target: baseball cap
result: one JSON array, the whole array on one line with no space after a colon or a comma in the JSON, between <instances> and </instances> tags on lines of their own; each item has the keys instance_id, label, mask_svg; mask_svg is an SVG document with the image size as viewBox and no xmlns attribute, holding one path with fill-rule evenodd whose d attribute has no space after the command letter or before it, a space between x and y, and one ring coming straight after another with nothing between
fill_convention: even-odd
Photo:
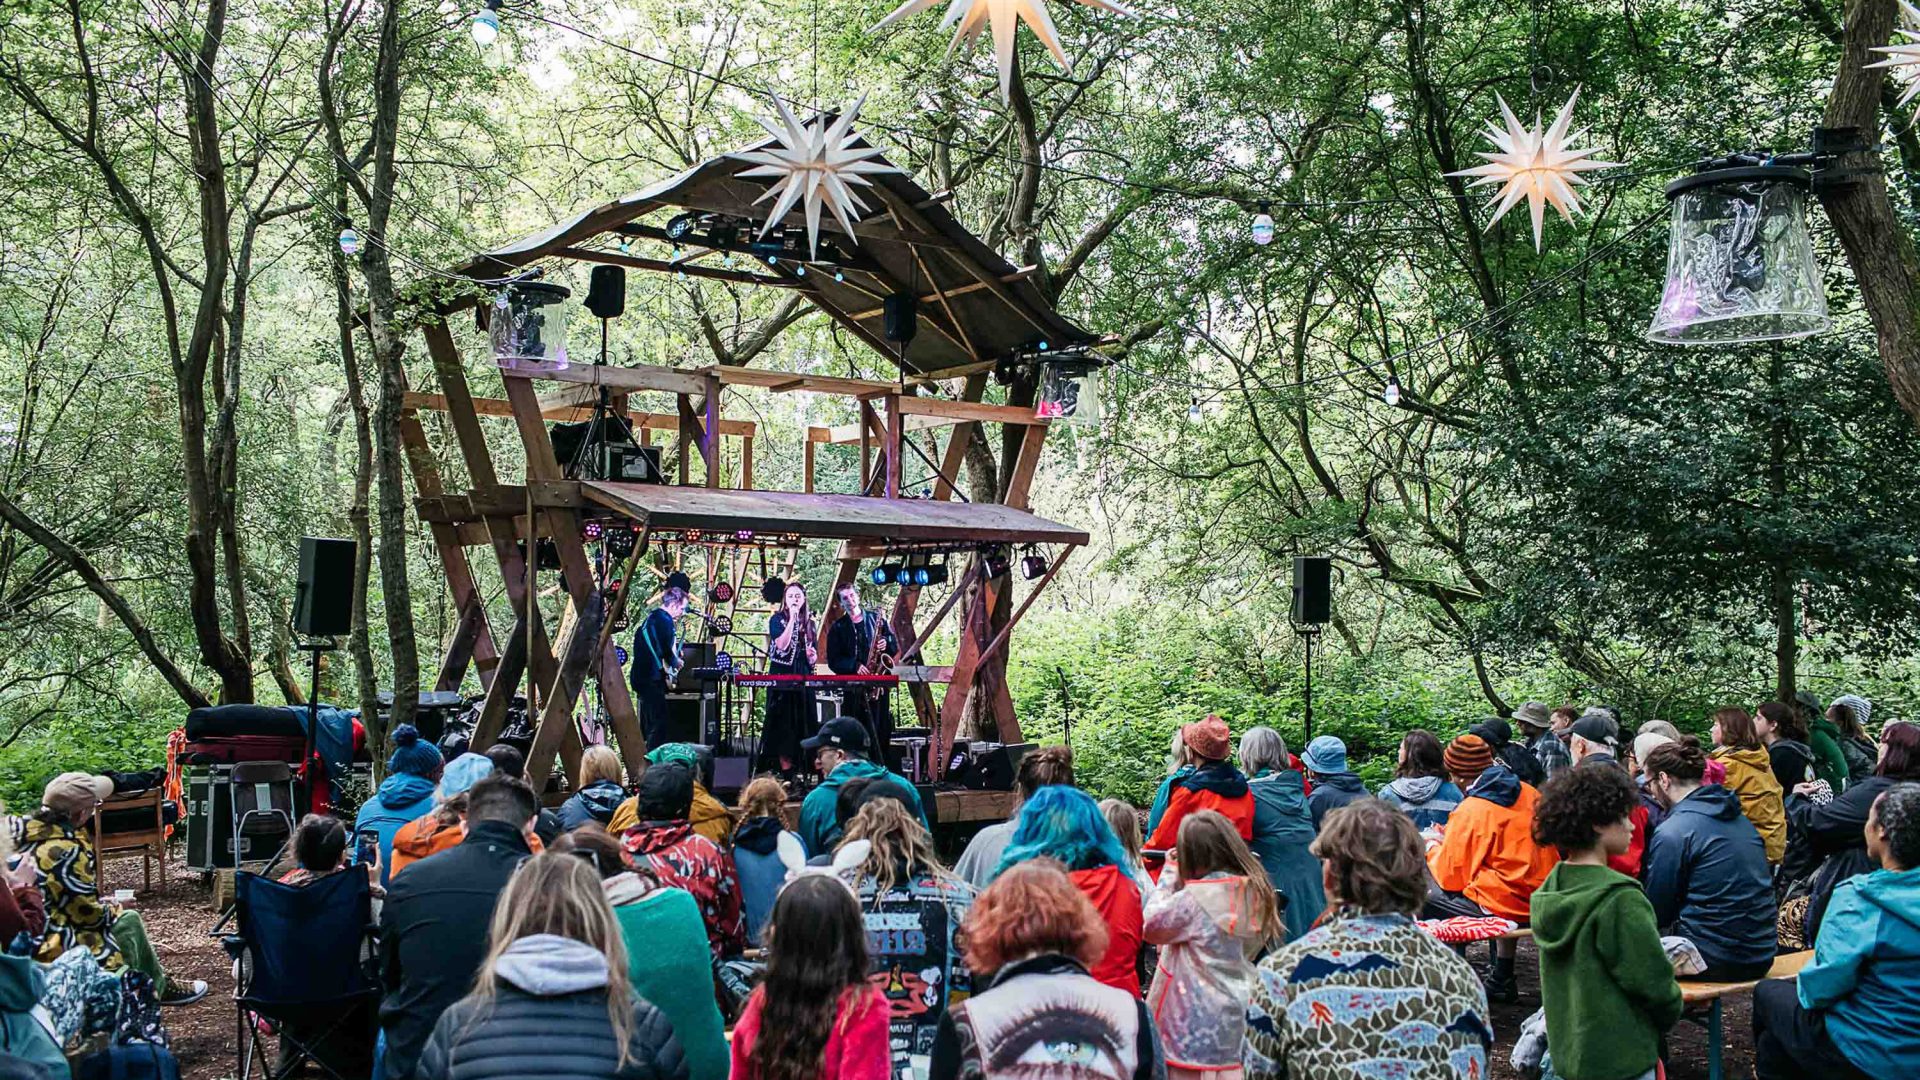
<instances>
[{"instance_id":1,"label":"baseball cap","mask_svg":"<svg viewBox=\"0 0 1920 1080\"><path fill-rule=\"evenodd\" d=\"M72 818L82 811L91 812L113 793L113 783L110 779L81 772L61 773L47 784L43 793L42 804Z\"/></svg>"},{"instance_id":2,"label":"baseball cap","mask_svg":"<svg viewBox=\"0 0 1920 1080\"><path fill-rule=\"evenodd\" d=\"M824 747L828 747L863 756L868 753L869 743L866 728L858 721L848 717L837 717L826 722L814 737L802 740L801 745L804 751L811 754Z\"/></svg>"},{"instance_id":3,"label":"baseball cap","mask_svg":"<svg viewBox=\"0 0 1920 1080\"><path fill-rule=\"evenodd\" d=\"M1617 729L1611 718L1604 713L1596 710L1590 710L1577 719L1571 729L1573 734L1592 742L1610 745L1615 738Z\"/></svg>"}]
</instances>

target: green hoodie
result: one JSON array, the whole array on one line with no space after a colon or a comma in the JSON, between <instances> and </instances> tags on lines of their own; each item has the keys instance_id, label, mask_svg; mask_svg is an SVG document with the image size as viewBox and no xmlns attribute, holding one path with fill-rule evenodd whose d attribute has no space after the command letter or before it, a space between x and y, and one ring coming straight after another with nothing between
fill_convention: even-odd
<instances>
[{"instance_id":1,"label":"green hoodie","mask_svg":"<svg viewBox=\"0 0 1920 1080\"><path fill-rule=\"evenodd\" d=\"M46 977L40 966L29 958L10 955L0 955L0 1055L24 1059L51 1069L60 1077L68 1074L68 1062L48 1029L31 1012L46 993Z\"/></svg>"},{"instance_id":2,"label":"green hoodie","mask_svg":"<svg viewBox=\"0 0 1920 1080\"><path fill-rule=\"evenodd\" d=\"M1847 785L1850 779L1848 766L1840 745L1838 728L1823 716L1817 716L1811 719L1809 726L1809 745L1814 755L1814 770L1816 778L1827 781L1835 794L1839 794Z\"/></svg>"},{"instance_id":3,"label":"green hoodie","mask_svg":"<svg viewBox=\"0 0 1920 1080\"><path fill-rule=\"evenodd\" d=\"M1559 862L1531 898L1531 926L1540 956L1541 995L1545 1007L1549 1047L1555 1071L1568 1080L1623 1080L1652 1070L1658 1059L1659 1037L1682 1016L1682 996L1660 939L1653 908L1634 880L1607 868Z\"/></svg>"}]
</instances>

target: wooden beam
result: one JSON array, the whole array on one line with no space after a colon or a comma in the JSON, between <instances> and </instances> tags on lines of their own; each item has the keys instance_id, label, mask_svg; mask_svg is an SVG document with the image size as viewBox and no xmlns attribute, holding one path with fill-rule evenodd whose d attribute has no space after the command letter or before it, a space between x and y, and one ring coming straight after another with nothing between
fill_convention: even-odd
<instances>
[{"instance_id":1,"label":"wooden beam","mask_svg":"<svg viewBox=\"0 0 1920 1080\"><path fill-rule=\"evenodd\" d=\"M903 404L906 399L897 394L886 397L887 419L884 446L885 485L884 492L886 498L899 498L903 472L902 452L905 435Z\"/></svg>"},{"instance_id":2,"label":"wooden beam","mask_svg":"<svg viewBox=\"0 0 1920 1080\"><path fill-rule=\"evenodd\" d=\"M999 277L978 262L970 253L949 247L939 247L940 251L957 266L970 275L1043 335L1053 333L1052 329L1045 325L1029 305L1011 292ZM873 190L904 225L910 225L919 232L932 234L936 231L928 222L924 215L884 185L874 185Z\"/></svg>"},{"instance_id":3,"label":"wooden beam","mask_svg":"<svg viewBox=\"0 0 1920 1080\"><path fill-rule=\"evenodd\" d=\"M784 278L719 267L710 267L686 260L670 261L577 247L565 247L551 253L556 256L580 261L670 273L683 272L689 276L745 284L785 288L793 287L791 282Z\"/></svg>"},{"instance_id":4,"label":"wooden beam","mask_svg":"<svg viewBox=\"0 0 1920 1080\"><path fill-rule=\"evenodd\" d=\"M803 453L803 492L810 494L815 491L815 449L816 443L810 439L804 444Z\"/></svg>"},{"instance_id":5,"label":"wooden beam","mask_svg":"<svg viewBox=\"0 0 1920 1080\"><path fill-rule=\"evenodd\" d=\"M1043 449L1048 427L1042 425L1027 428L1019 450L1018 459L1009 482L1005 504L1018 509L1026 509L1030 503L1029 492Z\"/></svg>"},{"instance_id":6,"label":"wooden beam","mask_svg":"<svg viewBox=\"0 0 1920 1080\"><path fill-rule=\"evenodd\" d=\"M742 440L741 447L741 488L747 490L754 490L754 439L751 435Z\"/></svg>"},{"instance_id":7,"label":"wooden beam","mask_svg":"<svg viewBox=\"0 0 1920 1080\"><path fill-rule=\"evenodd\" d=\"M861 424L848 424L829 427L809 427L807 436L810 441L831 445L850 445L860 441ZM946 417L914 414L906 417L906 430L910 433L933 429L964 422Z\"/></svg>"},{"instance_id":8,"label":"wooden beam","mask_svg":"<svg viewBox=\"0 0 1920 1080\"><path fill-rule=\"evenodd\" d=\"M722 457L718 434L720 415L722 385L717 375L709 375L706 380L706 390L704 396L704 415L702 423L701 448L706 466L706 486L710 488L720 487L722 483Z\"/></svg>"},{"instance_id":9,"label":"wooden beam","mask_svg":"<svg viewBox=\"0 0 1920 1080\"><path fill-rule=\"evenodd\" d=\"M920 298L922 303L931 303L942 302L944 298L949 298L987 289L989 285L977 280L975 282L929 293ZM1004 283L1012 283L1030 276L1037 270L1037 266L1030 265L1001 276L999 280ZM862 321L882 316L884 312L884 306L852 313L849 317Z\"/></svg>"},{"instance_id":10,"label":"wooden beam","mask_svg":"<svg viewBox=\"0 0 1920 1080\"><path fill-rule=\"evenodd\" d=\"M555 400L555 396L540 397L543 418L548 420L571 421L586 419L592 414L591 405L567 405ZM675 431L678 427L678 417L671 413L638 411L625 414L636 431L646 430ZM445 411L447 407L444 395L408 391L404 396L404 406L409 409L432 411ZM502 398L472 398L472 404L478 415L511 418L513 414L511 403ZM720 422L721 435L745 438L757 438L757 422L725 419ZM584 390L591 393L591 389L583 386Z\"/></svg>"},{"instance_id":11,"label":"wooden beam","mask_svg":"<svg viewBox=\"0 0 1920 1080\"><path fill-rule=\"evenodd\" d=\"M471 487L489 487L499 483L465 376L464 366L445 322L428 322L422 329L441 386L443 399L465 462Z\"/></svg>"},{"instance_id":12,"label":"wooden beam","mask_svg":"<svg viewBox=\"0 0 1920 1080\"><path fill-rule=\"evenodd\" d=\"M857 396L868 394L897 393L900 388L900 382L835 376L792 373L731 365L710 365L697 370L702 374L717 375L724 385L749 386L780 392L798 391ZM923 378L909 377L908 383L925 382ZM883 355L892 356L892 348L884 348Z\"/></svg>"},{"instance_id":13,"label":"wooden beam","mask_svg":"<svg viewBox=\"0 0 1920 1080\"><path fill-rule=\"evenodd\" d=\"M1044 426L1050 422L1036 416L1033 409L1009 405L1002 405L946 399L913 397L902 400L902 409L909 414L945 417L952 420L965 420L1023 425Z\"/></svg>"},{"instance_id":14,"label":"wooden beam","mask_svg":"<svg viewBox=\"0 0 1920 1080\"><path fill-rule=\"evenodd\" d=\"M464 549L469 545L457 526L447 523L427 522L451 596L459 613L458 629L444 652L436 684L437 690L459 690L469 662L474 663L482 690L489 688L498 656L481 596ZM443 486L423 428L416 414L404 409L398 421L399 434L417 493L424 497L439 497Z\"/></svg>"}]
</instances>

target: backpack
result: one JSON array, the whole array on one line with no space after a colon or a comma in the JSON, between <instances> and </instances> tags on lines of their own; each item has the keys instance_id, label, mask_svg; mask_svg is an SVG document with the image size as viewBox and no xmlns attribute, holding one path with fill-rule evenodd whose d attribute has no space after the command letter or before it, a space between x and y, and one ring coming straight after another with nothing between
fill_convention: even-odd
<instances>
[{"instance_id":1,"label":"backpack","mask_svg":"<svg viewBox=\"0 0 1920 1080\"><path fill-rule=\"evenodd\" d=\"M182 1080L177 1061L167 1048L150 1042L124 1045L115 1045L83 1058L75 1071L75 1080Z\"/></svg>"}]
</instances>

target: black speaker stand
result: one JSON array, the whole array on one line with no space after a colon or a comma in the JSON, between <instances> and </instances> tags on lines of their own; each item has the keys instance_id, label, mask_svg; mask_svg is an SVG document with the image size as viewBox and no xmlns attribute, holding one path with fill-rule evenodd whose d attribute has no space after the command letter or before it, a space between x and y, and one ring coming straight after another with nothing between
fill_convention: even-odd
<instances>
[{"instance_id":1,"label":"black speaker stand","mask_svg":"<svg viewBox=\"0 0 1920 1080\"><path fill-rule=\"evenodd\" d=\"M1316 624L1297 624L1294 628L1301 637L1304 645L1304 730L1306 743L1311 743L1313 737L1313 684L1312 679L1313 655L1322 627Z\"/></svg>"}]
</instances>

